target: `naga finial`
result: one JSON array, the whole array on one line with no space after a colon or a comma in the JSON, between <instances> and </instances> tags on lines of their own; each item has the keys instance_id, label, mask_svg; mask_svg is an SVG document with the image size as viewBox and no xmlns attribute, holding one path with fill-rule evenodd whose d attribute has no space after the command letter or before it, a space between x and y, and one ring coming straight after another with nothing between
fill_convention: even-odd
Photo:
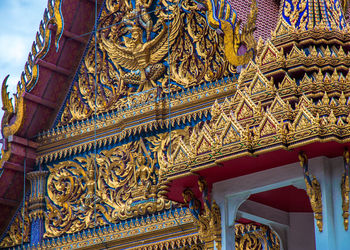
<instances>
[{"instance_id":1,"label":"naga finial","mask_svg":"<svg viewBox=\"0 0 350 250\"><path fill-rule=\"evenodd\" d=\"M14 112L14 108L12 102L12 98L9 97L9 92L7 92L8 85L6 84L9 77L9 75L7 75L3 81L2 86L2 91L1 95L2 99L2 108L4 111L4 115L2 119L2 123L1 125L2 131L4 126L8 125L11 116Z\"/></svg>"},{"instance_id":2,"label":"naga finial","mask_svg":"<svg viewBox=\"0 0 350 250\"><path fill-rule=\"evenodd\" d=\"M253 33L256 29L255 25L257 16L257 5L256 0L252 0L251 6L251 10L249 14L247 23L240 32L240 22L237 18L237 14L232 8L229 2L225 3L225 1L221 0L217 2L217 6L210 0L206 0L207 14L207 19L210 26L214 29L220 34L223 34L224 38L224 52L227 59L232 66L237 66L246 64L253 58L255 54L256 44L257 44L254 38ZM246 53L242 55L238 55L238 50L242 44L246 47Z\"/></svg>"}]
</instances>

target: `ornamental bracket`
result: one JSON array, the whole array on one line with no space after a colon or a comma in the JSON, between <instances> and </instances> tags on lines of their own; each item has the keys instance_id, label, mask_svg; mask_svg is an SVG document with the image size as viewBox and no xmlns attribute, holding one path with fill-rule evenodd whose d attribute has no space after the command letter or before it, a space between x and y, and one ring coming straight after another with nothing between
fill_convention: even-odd
<instances>
[{"instance_id":1,"label":"ornamental bracket","mask_svg":"<svg viewBox=\"0 0 350 250\"><path fill-rule=\"evenodd\" d=\"M186 188L182 193L185 203L188 204L193 219L198 228L199 232L199 237L204 243L204 249L214 249L214 243L217 250L221 250L221 215L219 207L214 200L210 204L207 183L201 176L198 181L198 187L202 194L203 207L201 202L196 198L193 192L190 188Z\"/></svg>"},{"instance_id":2,"label":"ornamental bracket","mask_svg":"<svg viewBox=\"0 0 350 250\"><path fill-rule=\"evenodd\" d=\"M306 152L300 152L299 155L300 164L303 169L304 179L305 181L307 194L309 198L314 215L315 220L316 218L316 223L320 232L324 231L323 230L323 225L322 204L322 197L321 188L319 183L315 176L310 176L308 166L308 159L305 153Z\"/></svg>"}]
</instances>

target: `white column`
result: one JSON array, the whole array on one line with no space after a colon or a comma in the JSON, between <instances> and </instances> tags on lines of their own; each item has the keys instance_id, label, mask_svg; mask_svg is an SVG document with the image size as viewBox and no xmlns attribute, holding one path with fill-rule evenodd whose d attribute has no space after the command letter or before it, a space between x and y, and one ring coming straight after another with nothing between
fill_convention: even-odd
<instances>
[{"instance_id":1,"label":"white column","mask_svg":"<svg viewBox=\"0 0 350 250\"><path fill-rule=\"evenodd\" d=\"M323 217L323 232L319 232L315 222L315 230L316 250L326 250L330 249L339 250L350 249L350 231L345 231L342 214L343 213L342 209L341 184L341 178L344 171L344 165L342 156L332 159L324 158L320 161L311 165L311 174L315 175L320 184L322 193Z\"/></svg>"},{"instance_id":2,"label":"white column","mask_svg":"<svg viewBox=\"0 0 350 250\"><path fill-rule=\"evenodd\" d=\"M284 166L242 176L216 183L213 186L213 197L219 206L221 210L222 240L222 249L233 250L235 241L234 223L236 218L237 212L242 203L248 199L251 194L257 193L290 185L303 185L304 182L301 168L300 168L299 163L292 163ZM278 232L277 232L281 237L282 245L286 247L286 241L285 232L282 233L282 231L274 225Z\"/></svg>"},{"instance_id":3,"label":"white column","mask_svg":"<svg viewBox=\"0 0 350 250\"><path fill-rule=\"evenodd\" d=\"M320 162L313 162L312 167L311 174L315 175L320 184L321 188L322 196L322 204L323 226L323 230L324 231L320 232L316 224L316 220L314 220L316 248L318 250L325 250L332 249L336 250L335 236L334 227L334 219L332 191L332 179L330 166L329 159L323 158L318 160Z\"/></svg>"},{"instance_id":4,"label":"white column","mask_svg":"<svg viewBox=\"0 0 350 250\"><path fill-rule=\"evenodd\" d=\"M213 196L220 208L221 212L221 217L222 239L222 249L229 250L235 250L235 230L234 225L237 212L239 207L249 196L249 194L241 194L234 196L225 197L221 197L214 193Z\"/></svg>"},{"instance_id":5,"label":"white column","mask_svg":"<svg viewBox=\"0 0 350 250\"><path fill-rule=\"evenodd\" d=\"M347 232L344 227L343 218L342 214L343 214L342 206L341 187L342 176L344 172L344 165L342 156L332 160L330 168L332 169L332 190L333 200L334 208L333 206L334 220L336 243L337 249L350 249L350 227Z\"/></svg>"}]
</instances>

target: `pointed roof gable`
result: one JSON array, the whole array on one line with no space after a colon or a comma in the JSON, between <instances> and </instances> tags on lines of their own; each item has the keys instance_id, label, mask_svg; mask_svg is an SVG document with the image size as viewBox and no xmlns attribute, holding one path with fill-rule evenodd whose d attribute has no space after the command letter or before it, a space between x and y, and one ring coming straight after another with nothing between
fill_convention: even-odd
<instances>
[{"instance_id":1,"label":"pointed roof gable","mask_svg":"<svg viewBox=\"0 0 350 250\"><path fill-rule=\"evenodd\" d=\"M154 89L159 88L158 93L179 91L202 84L214 82L221 80L226 76L233 76L223 50L223 43L216 31L210 28L203 11L193 9L189 13L184 4L170 4L169 8L161 1L157 2L159 10L155 11L155 5L147 7L135 6L149 12L144 18L153 20L144 25L142 20L132 21L136 12L121 4L111 3L105 5L98 20L97 43L92 36L73 81L71 88L56 120L55 126L64 126L70 123L92 118L95 113L99 114L118 109L126 109L131 108L126 99L142 99L137 96L144 96L145 102L154 93ZM195 15L197 23L193 23L190 19ZM139 36L138 40L133 40L135 36ZM196 33L193 29L197 29L200 33ZM202 28L198 23L205 25ZM95 66L95 60L99 63ZM170 74L166 73L170 70Z\"/></svg>"},{"instance_id":2,"label":"pointed roof gable","mask_svg":"<svg viewBox=\"0 0 350 250\"><path fill-rule=\"evenodd\" d=\"M173 152L173 160L179 164L186 163L187 171L196 154L209 162L215 158L241 151L246 155L258 150L275 150L272 145L298 143L306 138L294 138L294 131L313 129L318 133L320 115L315 110L314 101L318 98L317 93L303 93L299 83L308 80L300 71L309 70L308 62L312 61L312 68L320 62L306 56L301 44L293 44L297 29L306 30L310 22L299 17L299 22L286 21L283 11L276 34L285 34L285 28L294 33L285 44L266 43L264 52L258 56L266 56L266 67L251 62L240 78L240 85L234 78L237 74L236 69L225 60L222 46L220 34L208 27L204 15L199 15L197 10L190 10L202 25L195 31L186 19L187 9L182 9L177 5L170 8L170 13L159 11L158 22L153 19L153 29L149 29L149 25L137 26L130 19L134 13L126 11L127 7L108 0L101 12L98 27L102 30L96 37L92 36L83 56L82 51L87 39L76 35L91 32L94 18L91 14L92 1L80 0L78 5L73 5L74 1L65 0L62 4L62 16L65 23L63 31L49 23L46 32L52 31L52 42L46 54L37 60L29 59L28 66L38 63L39 77L35 83L29 85L24 75L24 84L20 84L15 107L7 103L7 115L3 131L7 135L2 162L4 170L0 178L0 184L7 189L2 190L3 203L16 205L19 197L23 173L23 158L28 158L28 170L32 168L38 144L30 140L41 130L48 127L48 123L42 117L48 115L51 122L63 98L67 88L71 86L55 124L48 135L58 135L55 146L68 149L42 156L52 160L81 152L92 145L82 144L66 145L64 139L67 134L84 133L91 135L93 130L98 129L104 133L106 126L114 127L114 131L106 131L111 135L121 134L123 139L151 131L151 126L166 128L186 126L202 129L190 140L181 139ZM348 119L342 119L343 111L335 109L340 102L336 94L329 99L332 108L327 118L322 117L326 125L348 126ZM101 137L96 143L98 148L117 141L116 137ZM8 187L11 182L18 187L15 197L7 194ZM226 152L204 158L217 149L220 144L226 147ZM334 49L327 47L318 50L330 57L335 57ZM143 55L149 51L141 49L134 56L129 49L143 46L154 53ZM346 86L341 98L342 108L350 93ZM131 118L136 125L124 130L127 118ZM181 117L171 117L174 102L177 106L175 112L181 113ZM218 98L221 103L215 102L212 111L216 110L219 114L210 113L210 105ZM180 21L176 16L180 13L186 28L180 29ZM55 38L64 45L56 52ZM290 60L283 64L277 65L285 56L284 51ZM157 90L162 88L174 92L168 95ZM8 103L8 95L3 87L3 100ZM76 21L69 9L82 19ZM12 176L8 169L14 170L20 173ZM230 101L222 98L235 95ZM330 30L334 31L334 24L330 22ZM56 13L53 6L48 13ZM89 118L98 118L94 124ZM171 54L166 54L171 44ZM106 121L102 119L106 117L114 117ZM328 27L323 20L322 28ZM25 75L30 73L27 65ZM41 54L33 51L34 57ZM159 122L155 126L150 120ZM294 91L280 91L288 88ZM332 60L330 65L337 65ZM340 30L346 26L339 25ZM82 56L81 64L77 65ZM205 46L200 45L205 40ZM301 15L307 13L302 10Z\"/></svg>"},{"instance_id":3,"label":"pointed roof gable","mask_svg":"<svg viewBox=\"0 0 350 250\"><path fill-rule=\"evenodd\" d=\"M0 210L2 214L0 221L0 234L4 231L17 207L22 199L24 162L26 157L26 172L31 172L35 163L37 143L33 141L38 132L50 127L61 102L65 95L74 72L78 65L89 36L87 35L92 29L94 22L94 16L90 15L90 11L96 6L94 2L83 0L79 1L71 0L50 0L46 9L37 34L34 41L22 74L20 82L18 83L14 106L8 102L9 98L6 89L6 78L2 86L2 96L5 115L2 121L3 145L0 163L2 170L0 177ZM98 9L101 5L101 1L98 1Z\"/></svg>"}]
</instances>

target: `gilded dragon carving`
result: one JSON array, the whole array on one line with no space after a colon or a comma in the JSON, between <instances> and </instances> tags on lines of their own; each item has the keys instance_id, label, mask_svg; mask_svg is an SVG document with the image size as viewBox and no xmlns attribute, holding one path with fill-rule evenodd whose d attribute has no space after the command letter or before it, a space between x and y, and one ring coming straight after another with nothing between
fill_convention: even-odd
<instances>
[{"instance_id":1,"label":"gilded dragon carving","mask_svg":"<svg viewBox=\"0 0 350 250\"><path fill-rule=\"evenodd\" d=\"M223 0L217 1L215 5L212 0L207 0L206 3L208 15L207 16L208 22L211 27L223 33L224 39L224 49L225 55L230 64L237 66L241 65L246 64L253 58L256 48L256 42L253 36L257 15L257 5L256 0L252 0L251 8L251 12L249 14L247 24L240 31L240 23L234 10L232 10L230 3ZM243 55L239 56L238 53L239 46L243 44L246 48L247 52Z\"/></svg>"}]
</instances>

